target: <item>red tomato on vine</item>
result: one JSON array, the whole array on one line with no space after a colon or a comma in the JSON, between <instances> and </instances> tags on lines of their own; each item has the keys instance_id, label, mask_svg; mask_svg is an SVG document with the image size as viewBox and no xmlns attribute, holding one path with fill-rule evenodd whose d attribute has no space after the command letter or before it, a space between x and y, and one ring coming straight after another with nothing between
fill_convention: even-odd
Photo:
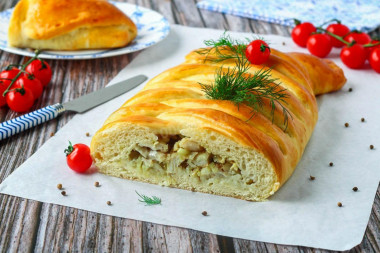
<instances>
[{"instance_id":1,"label":"red tomato on vine","mask_svg":"<svg viewBox=\"0 0 380 253\"><path fill-rule=\"evenodd\" d=\"M355 44L351 46L345 46L342 50L340 54L340 57L343 63L350 68L354 69L358 69L362 67L364 64L366 60L366 51L364 47L360 44Z\"/></svg>"},{"instance_id":2,"label":"red tomato on vine","mask_svg":"<svg viewBox=\"0 0 380 253\"><path fill-rule=\"evenodd\" d=\"M308 39L313 32L316 32L316 28L312 23L308 22L304 22L299 24L298 24L294 27L292 31L291 36L294 42L298 45L302 47L306 47Z\"/></svg>"},{"instance_id":3,"label":"red tomato on vine","mask_svg":"<svg viewBox=\"0 0 380 253\"><path fill-rule=\"evenodd\" d=\"M331 24L325 29L328 31L332 33L341 37L343 37L349 33L350 31L350 30L346 25L339 23L335 24ZM342 42L331 36L330 35L331 42L333 47L339 48L344 46L345 44Z\"/></svg>"},{"instance_id":4,"label":"red tomato on vine","mask_svg":"<svg viewBox=\"0 0 380 253\"><path fill-rule=\"evenodd\" d=\"M345 40L348 42L352 42L354 41L359 44L363 45L367 44L371 42L371 38L368 34L361 32L352 32L350 33L344 37L344 41Z\"/></svg>"},{"instance_id":5,"label":"red tomato on vine","mask_svg":"<svg viewBox=\"0 0 380 253\"><path fill-rule=\"evenodd\" d=\"M371 53L369 59L370 64L372 68L373 69L378 73L380 73L380 48L375 48Z\"/></svg>"},{"instance_id":6,"label":"red tomato on vine","mask_svg":"<svg viewBox=\"0 0 380 253\"><path fill-rule=\"evenodd\" d=\"M11 79L15 78L16 76L20 71L20 70L16 68L12 68L8 70L4 70L0 72L0 78Z\"/></svg>"},{"instance_id":7,"label":"red tomato on vine","mask_svg":"<svg viewBox=\"0 0 380 253\"><path fill-rule=\"evenodd\" d=\"M33 74L36 78L40 80L43 87L47 86L50 81L52 77L52 72L51 68L47 62L39 59L35 59L37 60L32 61L25 69L27 72Z\"/></svg>"},{"instance_id":8,"label":"red tomato on vine","mask_svg":"<svg viewBox=\"0 0 380 253\"><path fill-rule=\"evenodd\" d=\"M33 76L31 75L22 75L15 81L14 85L15 89L16 87L18 88L25 87L31 90L33 94L35 100L37 100L41 95L43 91L43 87L40 81Z\"/></svg>"},{"instance_id":9,"label":"red tomato on vine","mask_svg":"<svg viewBox=\"0 0 380 253\"><path fill-rule=\"evenodd\" d=\"M3 94L9 85L10 85L11 81L12 80L4 79L0 79L0 107L1 107L6 105L6 99L4 95L3 97Z\"/></svg>"},{"instance_id":10,"label":"red tomato on vine","mask_svg":"<svg viewBox=\"0 0 380 253\"><path fill-rule=\"evenodd\" d=\"M331 40L329 36L325 34L315 34L310 36L307 42L307 47L310 53L314 55L322 58L327 56L330 52L332 48Z\"/></svg>"},{"instance_id":11,"label":"red tomato on vine","mask_svg":"<svg viewBox=\"0 0 380 253\"><path fill-rule=\"evenodd\" d=\"M31 107L32 107L34 102L34 98L33 94L31 90L25 87L23 88L15 88L10 90L5 96L7 104L8 104L9 108L16 112L24 112L29 111Z\"/></svg>"}]
</instances>

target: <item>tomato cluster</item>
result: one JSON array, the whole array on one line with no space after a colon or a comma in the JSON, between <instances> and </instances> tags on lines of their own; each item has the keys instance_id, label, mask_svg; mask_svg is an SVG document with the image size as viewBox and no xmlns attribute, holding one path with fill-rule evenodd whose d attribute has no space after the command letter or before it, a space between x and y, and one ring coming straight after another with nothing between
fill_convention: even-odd
<instances>
[{"instance_id":1,"label":"tomato cluster","mask_svg":"<svg viewBox=\"0 0 380 253\"><path fill-rule=\"evenodd\" d=\"M20 68L13 67L15 65L10 65L4 70L0 72L0 107L7 105L11 109L16 112L25 112L30 110L36 100L41 96L44 87L46 87L50 81L52 76L52 71L47 62L40 59L36 55Z\"/></svg>"},{"instance_id":2,"label":"tomato cluster","mask_svg":"<svg viewBox=\"0 0 380 253\"><path fill-rule=\"evenodd\" d=\"M320 27L316 27L310 22L302 22L295 20L296 24L291 34L293 41L298 45L302 47L307 47L310 53L321 58L328 56L333 47L338 48L342 48L340 55L340 57L343 63L350 68L354 69L358 69L362 68L367 60L368 60L371 66L376 72L380 73L380 41L373 39L366 33L357 31L352 31L338 20L333 19L334 23L329 24L326 29Z\"/></svg>"}]
</instances>

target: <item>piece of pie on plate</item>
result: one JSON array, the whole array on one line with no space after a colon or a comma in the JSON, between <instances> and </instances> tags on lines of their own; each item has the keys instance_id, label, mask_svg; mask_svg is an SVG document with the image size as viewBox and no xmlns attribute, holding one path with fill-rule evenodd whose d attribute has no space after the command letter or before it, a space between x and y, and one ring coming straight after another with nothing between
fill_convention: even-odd
<instances>
[{"instance_id":1,"label":"piece of pie on plate","mask_svg":"<svg viewBox=\"0 0 380 253\"><path fill-rule=\"evenodd\" d=\"M93 49L116 48L125 46L133 40L137 34L137 29L135 24L120 10L106 0L21 0L16 6L10 20L8 32L8 40L9 46L23 48L59 50L72 50Z\"/></svg>"}]
</instances>

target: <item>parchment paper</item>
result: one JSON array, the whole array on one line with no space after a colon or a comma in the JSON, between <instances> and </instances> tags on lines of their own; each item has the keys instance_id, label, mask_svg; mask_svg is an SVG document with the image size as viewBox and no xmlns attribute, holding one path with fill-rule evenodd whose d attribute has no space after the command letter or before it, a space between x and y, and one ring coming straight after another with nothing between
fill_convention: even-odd
<instances>
[{"instance_id":1,"label":"parchment paper","mask_svg":"<svg viewBox=\"0 0 380 253\"><path fill-rule=\"evenodd\" d=\"M249 202L232 198L211 195L163 187L105 176L99 173L80 175L68 169L63 152L69 139L74 143L90 143L91 138L85 136L86 131L92 134L100 128L105 119L125 101L141 89L144 84L124 95L81 115L77 115L49 140L32 156L0 185L0 193L87 210L99 213L162 224L183 227L233 237L281 244L298 245L335 250L348 250L361 242L367 225L380 176L380 165L379 161L380 141L378 132L380 124L379 114L380 104L380 75L369 69L363 70L350 70L343 66L338 57L338 51L334 51L330 56L336 63L344 69L348 81L341 91L318 97L319 111L319 120L302 159L291 178L275 195L265 202ZM113 81L114 82L140 74L146 74L151 78L168 68L181 63L188 52L203 45L203 40L212 38L217 39L224 31L173 26L168 38L138 55ZM262 35L272 47L285 51L306 51L296 46L289 38L277 36ZM139 202L135 191L150 196L154 195L162 198L162 205L147 206ZM64 198L56 187L57 183L62 183L68 195ZM253 34L230 33L236 38L250 38ZM94 188L94 181L99 181L102 187ZM210 216L202 216L202 211L207 211ZM352 190L353 186L359 187L357 193ZM112 206L105 205L108 200L112 202ZM343 207L338 207L336 202L341 202ZM369 147L371 144L376 147L372 151ZM347 128L343 125L347 122L351 125ZM314 181L309 180L310 175L315 177ZM328 166L330 162L334 163L333 167ZM347 92L350 87L353 91ZM366 120L361 122L363 116Z\"/></svg>"}]
</instances>

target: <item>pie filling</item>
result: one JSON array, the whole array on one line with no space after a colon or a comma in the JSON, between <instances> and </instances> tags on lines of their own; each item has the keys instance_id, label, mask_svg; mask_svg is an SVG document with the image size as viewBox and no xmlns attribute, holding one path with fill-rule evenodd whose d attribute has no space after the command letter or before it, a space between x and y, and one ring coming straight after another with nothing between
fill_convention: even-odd
<instances>
[{"instance_id":1,"label":"pie filling","mask_svg":"<svg viewBox=\"0 0 380 253\"><path fill-rule=\"evenodd\" d=\"M121 162L122 171L127 172L128 168L134 168L134 175L140 175L145 178L153 176L162 179L159 184L169 186L184 181L194 185L205 184L209 186L216 184L220 186L226 181L226 187L235 187L239 186L245 188L255 183L256 181L253 175L244 175L236 162L226 157L210 153L203 147L189 138L181 135L159 135L157 140L152 146L148 147L135 144L131 147L126 159Z\"/></svg>"}]
</instances>

